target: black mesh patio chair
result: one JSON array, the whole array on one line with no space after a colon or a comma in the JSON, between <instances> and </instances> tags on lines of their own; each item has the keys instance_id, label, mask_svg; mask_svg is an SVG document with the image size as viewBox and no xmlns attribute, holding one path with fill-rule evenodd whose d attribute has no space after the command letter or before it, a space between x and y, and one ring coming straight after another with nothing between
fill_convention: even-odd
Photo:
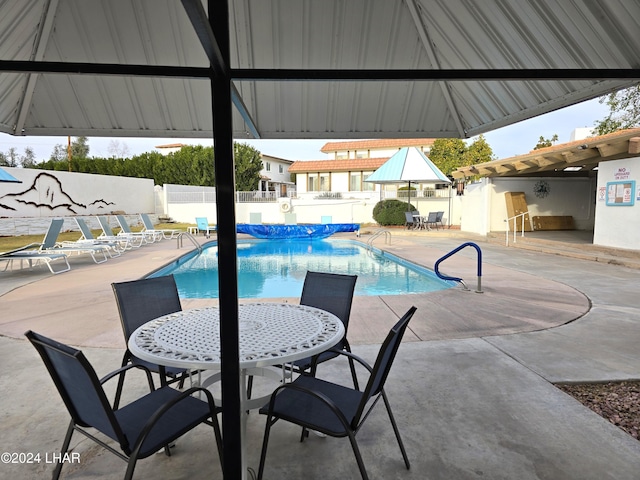
<instances>
[{"instance_id":1,"label":"black mesh patio chair","mask_svg":"<svg viewBox=\"0 0 640 480\"><path fill-rule=\"evenodd\" d=\"M405 225L408 229L412 228L416 228L418 224L417 220L414 216L414 215L418 216L420 212L416 211L406 211L405 214Z\"/></svg>"},{"instance_id":2,"label":"black mesh patio chair","mask_svg":"<svg viewBox=\"0 0 640 480\"><path fill-rule=\"evenodd\" d=\"M427 219L425 221L426 226L429 230L432 226L435 226L437 230L438 229L437 220L438 212L430 212L428 215Z\"/></svg>"},{"instance_id":3,"label":"black mesh patio chair","mask_svg":"<svg viewBox=\"0 0 640 480\"><path fill-rule=\"evenodd\" d=\"M143 324L156 318L182 310L177 287L173 275L116 283L112 283L124 335L126 343L134 331ZM160 375L161 387L178 381L181 389L189 373L186 369L156 365L135 357L127 348L123 356L122 367L130 363L135 365L142 366ZM118 381L114 403L114 408L118 407L125 377L121 377Z\"/></svg>"},{"instance_id":4,"label":"black mesh patio chair","mask_svg":"<svg viewBox=\"0 0 640 480\"><path fill-rule=\"evenodd\" d=\"M343 323L345 332L341 341L331 349L316 356L304 358L293 362L292 366L297 373L309 373L315 375L317 365L321 363L337 357L342 350L352 352L347 338L347 334L353 297L357 275L333 274L307 271L301 296L300 304L317 308L330 312L339 318ZM355 389L359 388L353 359L348 358L353 381Z\"/></svg>"},{"instance_id":5,"label":"black mesh patio chair","mask_svg":"<svg viewBox=\"0 0 640 480\"><path fill-rule=\"evenodd\" d=\"M343 323L345 332L341 341L332 348L314 357L307 357L296 361L288 365L295 373L315 375L316 369L318 364L339 356L341 350L351 351L347 337L347 333L351 308L357 275L347 275L307 271L301 296L300 304L317 308L327 311L337 316ZM359 389L357 376L353 359L348 358L355 389ZM248 380L247 393L248 398L251 398L253 379L251 375Z\"/></svg>"},{"instance_id":6,"label":"black mesh patio chair","mask_svg":"<svg viewBox=\"0 0 640 480\"><path fill-rule=\"evenodd\" d=\"M74 431L81 433L128 463L125 479L132 478L137 460L145 458L164 448L166 453L170 455L168 445L201 423L207 423L213 427L219 457L222 462L221 436L217 415L221 410L215 403L211 392L203 388L195 387L182 392L166 386L155 391L150 370L130 364L115 371L100 379L82 352L29 330L25 335L38 351L60 394L71 417L70 423L64 439L60 457L64 458L67 453ZM126 371L136 367L145 369L151 392L118 409L113 409L110 405L102 385L115 376L124 376ZM96 436L92 428L118 443L119 450L108 440L104 441ZM63 463L62 459L56 466L52 478L59 479ZM195 392L206 397L206 402L192 396Z\"/></svg>"},{"instance_id":7,"label":"black mesh patio chair","mask_svg":"<svg viewBox=\"0 0 640 480\"><path fill-rule=\"evenodd\" d=\"M436 227L438 227L438 224L444 229L443 221L444 211L440 211L436 212L436 220L435 218Z\"/></svg>"},{"instance_id":8,"label":"black mesh patio chair","mask_svg":"<svg viewBox=\"0 0 640 480\"><path fill-rule=\"evenodd\" d=\"M357 356L345 351L340 354L351 357L369 370L370 376L364 391L349 388L314 377L303 375L290 383L286 383L277 388L271 396L269 403L260 409L260 413L267 416L258 474L258 480L262 480L271 426L281 419L303 427L301 442L307 437L309 429L334 437L348 437L350 441L363 480L367 480L368 476L356 440L357 433L380 398L384 401L406 468L410 469L410 464L386 394L383 388L407 325L417 309L412 306L390 331L380 349L373 368Z\"/></svg>"}]
</instances>

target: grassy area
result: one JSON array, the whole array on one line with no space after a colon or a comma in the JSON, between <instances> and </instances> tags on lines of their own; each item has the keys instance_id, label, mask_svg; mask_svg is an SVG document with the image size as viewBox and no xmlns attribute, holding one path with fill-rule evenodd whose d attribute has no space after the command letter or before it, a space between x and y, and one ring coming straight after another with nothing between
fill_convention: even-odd
<instances>
[{"instance_id":1,"label":"grassy area","mask_svg":"<svg viewBox=\"0 0 640 480\"><path fill-rule=\"evenodd\" d=\"M0 237L0 252L4 252L23 247L32 243L41 243L44 237L44 232L43 234L14 236L6 237ZM186 231L189 226L195 226L195 224L183 223L156 224L155 229L170 229ZM58 238L58 241L74 241L80 239L81 233L77 231L71 232L61 232ZM102 233L102 229L93 229L92 232L96 238ZM136 227L132 226L132 231L138 231L142 230L142 227ZM114 232L118 232L120 228L114 228Z\"/></svg>"}]
</instances>

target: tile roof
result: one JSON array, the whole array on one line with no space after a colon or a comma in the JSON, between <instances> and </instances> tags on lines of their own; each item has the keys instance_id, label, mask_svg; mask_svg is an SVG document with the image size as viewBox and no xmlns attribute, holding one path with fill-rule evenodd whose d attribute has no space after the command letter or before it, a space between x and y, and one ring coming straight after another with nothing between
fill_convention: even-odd
<instances>
[{"instance_id":1,"label":"tile roof","mask_svg":"<svg viewBox=\"0 0 640 480\"><path fill-rule=\"evenodd\" d=\"M414 146L431 145L436 140L432 138L424 138L410 139L407 138L403 139L375 139L355 141L331 142L326 143L320 150L325 153L336 151L383 148L398 148Z\"/></svg>"},{"instance_id":2,"label":"tile roof","mask_svg":"<svg viewBox=\"0 0 640 480\"><path fill-rule=\"evenodd\" d=\"M382 158L347 159L335 160L323 160L301 161L296 161L289 167L288 172L293 173L322 172L351 171L370 171L378 168L387 161L389 157Z\"/></svg>"}]
</instances>

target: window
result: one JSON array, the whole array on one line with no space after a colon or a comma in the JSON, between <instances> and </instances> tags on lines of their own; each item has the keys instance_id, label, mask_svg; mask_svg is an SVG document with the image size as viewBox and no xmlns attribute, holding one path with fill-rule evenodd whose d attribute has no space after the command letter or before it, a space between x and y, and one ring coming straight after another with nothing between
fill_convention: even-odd
<instances>
[{"instance_id":1,"label":"window","mask_svg":"<svg viewBox=\"0 0 640 480\"><path fill-rule=\"evenodd\" d=\"M311 192L318 191L318 174L314 174L310 173L308 174L307 183L307 191Z\"/></svg>"},{"instance_id":2,"label":"window","mask_svg":"<svg viewBox=\"0 0 640 480\"><path fill-rule=\"evenodd\" d=\"M270 171L271 170L271 166L270 162L265 162L265 167L266 171Z\"/></svg>"},{"instance_id":3,"label":"window","mask_svg":"<svg viewBox=\"0 0 640 480\"><path fill-rule=\"evenodd\" d=\"M350 172L350 177L349 190L352 191L361 191L361 172Z\"/></svg>"},{"instance_id":4,"label":"window","mask_svg":"<svg viewBox=\"0 0 640 480\"><path fill-rule=\"evenodd\" d=\"M327 171L327 173L323 173L319 174L319 191L325 192L330 191L330 175Z\"/></svg>"},{"instance_id":5,"label":"window","mask_svg":"<svg viewBox=\"0 0 640 480\"><path fill-rule=\"evenodd\" d=\"M350 172L349 185L349 191L375 191L375 183L365 182L365 179L373 173L372 171L362 172Z\"/></svg>"},{"instance_id":6,"label":"window","mask_svg":"<svg viewBox=\"0 0 640 480\"><path fill-rule=\"evenodd\" d=\"M362 190L365 191L374 191L375 189L375 183L369 182L365 182L364 180L366 180L369 176L373 174L373 171L367 171L362 173L363 178L363 186Z\"/></svg>"},{"instance_id":7,"label":"window","mask_svg":"<svg viewBox=\"0 0 640 480\"><path fill-rule=\"evenodd\" d=\"M284 173L284 168L282 164L280 164L279 163L278 168L280 174Z\"/></svg>"}]
</instances>

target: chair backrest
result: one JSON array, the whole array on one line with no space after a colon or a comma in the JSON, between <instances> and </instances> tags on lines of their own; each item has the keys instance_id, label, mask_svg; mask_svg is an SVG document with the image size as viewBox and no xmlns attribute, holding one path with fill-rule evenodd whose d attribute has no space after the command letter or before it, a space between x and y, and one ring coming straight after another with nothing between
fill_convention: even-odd
<instances>
[{"instance_id":1,"label":"chair backrest","mask_svg":"<svg viewBox=\"0 0 640 480\"><path fill-rule=\"evenodd\" d=\"M427 223L435 223L437 220L437 212L431 212L428 214Z\"/></svg>"},{"instance_id":2,"label":"chair backrest","mask_svg":"<svg viewBox=\"0 0 640 480\"><path fill-rule=\"evenodd\" d=\"M347 332L352 302L357 276L351 275L307 271L301 297L300 304L315 307L329 312L335 315L343 322L345 330L345 339Z\"/></svg>"},{"instance_id":3,"label":"chair backrest","mask_svg":"<svg viewBox=\"0 0 640 480\"><path fill-rule=\"evenodd\" d=\"M444 211L438 211L440 212L436 212L436 217L435 221L438 222L442 222L443 217L444 213Z\"/></svg>"},{"instance_id":4,"label":"chair backrest","mask_svg":"<svg viewBox=\"0 0 640 480\"><path fill-rule=\"evenodd\" d=\"M123 232L128 233L133 233L124 216L122 215L116 215L116 218Z\"/></svg>"},{"instance_id":5,"label":"chair backrest","mask_svg":"<svg viewBox=\"0 0 640 480\"><path fill-rule=\"evenodd\" d=\"M155 228L148 214L141 213L140 216L145 229L150 230L154 230Z\"/></svg>"},{"instance_id":6,"label":"chair backrest","mask_svg":"<svg viewBox=\"0 0 640 480\"><path fill-rule=\"evenodd\" d=\"M406 211L405 214L406 223L414 223L413 212Z\"/></svg>"},{"instance_id":7,"label":"chair backrest","mask_svg":"<svg viewBox=\"0 0 640 480\"><path fill-rule=\"evenodd\" d=\"M176 284L173 275L155 277L111 284L114 292L124 334L126 342L137 328L149 321L167 314L174 313L182 309Z\"/></svg>"},{"instance_id":8,"label":"chair backrest","mask_svg":"<svg viewBox=\"0 0 640 480\"><path fill-rule=\"evenodd\" d=\"M36 349L40 355L56 386L74 422L81 426L90 426L99 430L113 439L118 441L123 449L128 449L127 441L119 425L95 371L82 352L29 330L25 335Z\"/></svg>"},{"instance_id":9,"label":"chair backrest","mask_svg":"<svg viewBox=\"0 0 640 480\"><path fill-rule=\"evenodd\" d=\"M86 223L83 218L74 217L75 220L82 234L84 239L91 240L95 240L95 238L92 233L91 230Z\"/></svg>"},{"instance_id":10,"label":"chair backrest","mask_svg":"<svg viewBox=\"0 0 640 480\"><path fill-rule=\"evenodd\" d=\"M62 228L65 219L52 219L50 223L49 227L44 237L41 248L46 249L54 248L58 237Z\"/></svg>"},{"instance_id":11,"label":"chair backrest","mask_svg":"<svg viewBox=\"0 0 640 480\"><path fill-rule=\"evenodd\" d=\"M114 233L110 226L109 222L106 216L98 216L97 218L100 225L102 229L104 234L109 237L112 237L116 235Z\"/></svg>"},{"instance_id":12,"label":"chair backrest","mask_svg":"<svg viewBox=\"0 0 640 480\"><path fill-rule=\"evenodd\" d=\"M396 355L398 349L409 322L416 311L416 307L412 306L396 324L391 329L388 334L379 351L367 384L363 392L362 398L356 414L353 420L354 429L360 421L369 400L375 395L379 394L383 388Z\"/></svg>"},{"instance_id":13,"label":"chair backrest","mask_svg":"<svg viewBox=\"0 0 640 480\"><path fill-rule=\"evenodd\" d=\"M200 230L208 230L209 226L207 217L196 217L196 221L197 227Z\"/></svg>"}]
</instances>

